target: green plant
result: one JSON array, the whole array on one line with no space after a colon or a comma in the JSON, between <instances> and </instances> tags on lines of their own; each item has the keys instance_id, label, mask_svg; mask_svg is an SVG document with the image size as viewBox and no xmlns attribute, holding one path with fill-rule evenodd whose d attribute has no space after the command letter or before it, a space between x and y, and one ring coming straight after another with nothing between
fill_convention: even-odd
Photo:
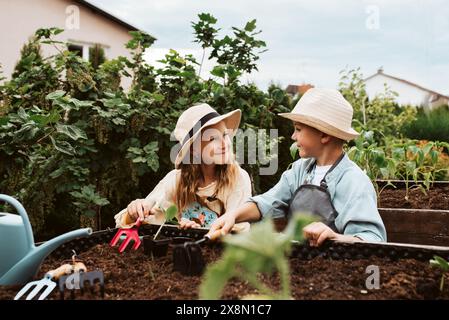
<instances>
[{"instance_id":1,"label":"green plant","mask_svg":"<svg viewBox=\"0 0 449 320\"><path fill-rule=\"evenodd\" d=\"M442 272L440 283L440 288L439 286L440 291L443 291L444 287L445 277L447 276L446 274L449 270L449 262L445 260L441 257L435 255L433 259L430 260L430 262L431 266L440 268Z\"/></svg>"},{"instance_id":2,"label":"green plant","mask_svg":"<svg viewBox=\"0 0 449 320\"><path fill-rule=\"evenodd\" d=\"M78 213L87 217L92 218L96 217L96 221L98 225L96 227L97 229L101 229L100 211L101 207L108 205L109 201L103 197L100 196L95 190L94 186L90 185L86 186L82 186L80 191L73 191L69 193L77 200L73 204L75 205Z\"/></svg>"},{"instance_id":3,"label":"green plant","mask_svg":"<svg viewBox=\"0 0 449 320\"><path fill-rule=\"evenodd\" d=\"M215 20L199 26L201 45L204 49L217 49L217 54L224 57L218 62L214 61L217 70L223 70L224 78L201 79L198 75L199 64L191 55L183 56L173 50L168 53L157 68L144 61L143 54L155 41L154 37L142 32L132 32L130 41L125 44L130 52L129 57L121 57L103 62L97 68L67 49L67 44L53 40L63 30L56 28L38 29L22 55L16 76L0 84L0 192L16 196L27 208L37 239L44 240L57 234L78 227L86 216L80 214L77 201L71 194L89 186L96 194L110 202L106 209L97 210L95 226L112 226L112 216L133 199L145 196L167 172L173 169L170 152L175 143L170 137L180 114L189 106L202 102L210 103L221 114L237 109L242 109L242 128L279 128L280 137L277 141L267 140L265 145L270 146L275 142L288 143L281 137L290 136L289 129L275 114L290 111L292 102L282 89L272 84L266 93L250 83L240 83L239 75L256 66L262 44L256 37L255 22L251 21L243 29L228 36L232 43L242 44L243 48L217 47L219 39L213 32L207 37L209 27L218 30ZM243 165L253 177L255 193L259 193L268 189L278 178L288 159L280 158L278 174L259 179L260 162ZM45 58L38 55L39 47L51 46L55 54ZM120 86L122 77L131 78L131 87L126 90ZM211 15L201 14L200 21L209 19ZM226 78L226 85L220 80Z\"/></svg>"},{"instance_id":4,"label":"green plant","mask_svg":"<svg viewBox=\"0 0 449 320\"><path fill-rule=\"evenodd\" d=\"M166 223L178 225L178 220L176 216L178 211L177 206L175 205L171 205L167 210L162 210L164 209L160 208L164 213L164 221L160 226L153 238L155 241L160 232L163 227Z\"/></svg>"},{"instance_id":5,"label":"green plant","mask_svg":"<svg viewBox=\"0 0 449 320\"><path fill-rule=\"evenodd\" d=\"M423 108L419 108L416 119L405 125L402 131L405 136L412 139L424 140L444 141L449 143L449 106L445 105L428 111L424 111ZM449 152L448 148L447 152Z\"/></svg>"},{"instance_id":6,"label":"green plant","mask_svg":"<svg viewBox=\"0 0 449 320\"><path fill-rule=\"evenodd\" d=\"M383 146L379 146L374 137L374 132L370 131L362 131L359 137L355 139L355 145L348 149L348 156L364 170L373 182L379 196L383 189L379 191L376 182L377 179L386 179L388 180L401 179L405 181L406 193L405 199L408 200L409 192L411 188L410 184L414 181L414 187L419 188L425 193L430 189L431 185L436 179L441 172L447 172L447 168L440 168L439 163L439 150L447 144L445 143L429 141L422 145L416 140L386 138ZM384 187L391 186L390 180Z\"/></svg>"},{"instance_id":7,"label":"green plant","mask_svg":"<svg viewBox=\"0 0 449 320\"><path fill-rule=\"evenodd\" d=\"M289 266L287 256L291 250L292 240L301 241L303 237L302 231L303 227L312 222L311 216L305 216L298 214L291 219L284 234L275 232L272 221L268 219L262 222L253 225L249 232L236 235L232 235L224 237L225 249L220 260L207 268L200 287L200 299L219 299L226 284L232 277L237 277L247 282L259 291L263 298L276 299L291 299L290 280ZM278 270L280 278L281 288L280 292L275 292L263 284L258 277L258 273L265 273L270 274Z\"/></svg>"},{"instance_id":8,"label":"green plant","mask_svg":"<svg viewBox=\"0 0 449 320\"><path fill-rule=\"evenodd\" d=\"M412 107L401 107L394 102L397 94L386 86L383 93L379 94L370 100L365 89L365 83L359 67L358 69L345 69L340 72L341 76L339 84L339 89L345 98L350 102L354 109L353 122L354 128L358 131L371 131L375 133L374 138L379 144L383 144L383 138L390 136L400 137L404 126L414 120L416 115L416 109Z\"/></svg>"}]
</instances>

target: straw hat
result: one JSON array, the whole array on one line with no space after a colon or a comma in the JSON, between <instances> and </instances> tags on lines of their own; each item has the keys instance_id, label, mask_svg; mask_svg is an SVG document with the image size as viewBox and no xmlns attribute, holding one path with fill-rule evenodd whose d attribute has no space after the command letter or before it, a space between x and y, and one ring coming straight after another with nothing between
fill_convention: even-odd
<instances>
[{"instance_id":1,"label":"straw hat","mask_svg":"<svg viewBox=\"0 0 449 320\"><path fill-rule=\"evenodd\" d=\"M360 134L351 127L353 113L353 109L351 105L342 95L338 90L333 89L315 88L311 88L304 94L290 113L280 113L279 115L285 118L302 123L309 126L317 129L332 136L348 141L357 137Z\"/></svg>"},{"instance_id":2,"label":"straw hat","mask_svg":"<svg viewBox=\"0 0 449 320\"><path fill-rule=\"evenodd\" d=\"M241 110L238 109L223 115L218 114L212 107L204 103L202 104L196 105L189 108L182 113L177 122L174 132L175 138L181 143L181 148L176 157L175 164L175 168L178 168L185 156L189 151L191 145L205 127L219 123L220 121L224 121L226 126L230 131L229 133L231 138L234 136L239 126L241 118Z\"/></svg>"}]
</instances>

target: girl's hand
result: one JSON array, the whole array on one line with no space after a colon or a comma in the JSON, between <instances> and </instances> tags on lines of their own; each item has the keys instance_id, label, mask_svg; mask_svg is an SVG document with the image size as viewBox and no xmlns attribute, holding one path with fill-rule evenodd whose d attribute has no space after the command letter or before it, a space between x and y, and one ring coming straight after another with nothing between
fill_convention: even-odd
<instances>
[{"instance_id":1,"label":"girl's hand","mask_svg":"<svg viewBox=\"0 0 449 320\"><path fill-rule=\"evenodd\" d=\"M195 222L185 218L182 218L180 222L179 223L179 228L182 229L199 228L201 227L201 225Z\"/></svg>"},{"instance_id":2,"label":"girl's hand","mask_svg":"<svg viewBox=\"0 0 449 320\"><path fill-rule=\"evenodd\" d=\"M136 199L129 204L127 208L127 213L130 218L134 221L136 221L139 217L142 221L144 220L146 216L150 215L151 213L152 204L147 201L144 199Z\"/></svg>"}]
</instances>

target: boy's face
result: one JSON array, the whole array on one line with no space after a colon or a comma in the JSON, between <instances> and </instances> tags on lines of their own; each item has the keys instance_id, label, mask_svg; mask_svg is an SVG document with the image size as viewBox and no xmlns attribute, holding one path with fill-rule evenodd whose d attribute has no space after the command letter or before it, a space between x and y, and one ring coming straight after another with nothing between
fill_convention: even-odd
<instances>
[{"instance_id":1,"label":"boy's face","mask_svg":"<svg viewBox=\"0 0 449 320\"><path fill-rule=\"evenodd\" d=\"M296 143L299 149L299 154L301 158L317 157L319 155L322 148L322 141L321 141L323 134L318 130L298 122L293 122L294 126L294 131L291 137Z\"/></svg>"}]
</instances>

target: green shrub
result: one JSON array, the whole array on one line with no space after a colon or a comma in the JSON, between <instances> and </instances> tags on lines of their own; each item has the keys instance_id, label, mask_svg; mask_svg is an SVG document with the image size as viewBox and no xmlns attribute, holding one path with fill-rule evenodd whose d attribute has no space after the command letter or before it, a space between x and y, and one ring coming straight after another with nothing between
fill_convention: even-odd
<instances>
[{"instance_id":1,"label":"green shrub","mask_svg":"<svg viewBox=\"0 0 449 320\"><path fill-rule=\"evenodd\" d=\"M154 38L142 32L131 32L132 39L125 45L131 52L131 58L121 57L107 61L95 68L52 38L63 30L57 28L39 29L25 49L12 80L0 84L0 192L15 196L23 203L29 214L37 239L41 240L85 224L101 229L113 225L113 215L134 199L145 197L165 174L174 168L169 154L175 143L170 137L180 113L193 104L207 102L222 114L238 108L243 111L241 128L279 128L289 138L291 129L276 114L291 109L290 100L281 88L271 87L266 93L250 83L241 83L239 75L257 69L255 62L265 43L255 38L258 33L254 20L247 23L243 29L233 28L233 35L218 38L214 33L207 37L202 37L216 21L212 16L201 14L199 22L193 23L197 42L204 48L212 49L211 57L220 61L212 71L213 79L203 80L197 71L200 64L191 55L183 56L172 49L165 57L160 68L148 65L143 59L143 52L155 42ZM261 180L258 173L260 164L243 165L253 177L255 192L260 193L271 187L288 164L280 165L277 174ZM37 54L41 45L57 46L57 55L44 58ZM133 78L129 92L120 87L120 80L123 76Z\"/></svg>"},{"instance_id":2,"label":"green shrub","mask_svg":"<svg viewBox=\"0 0 449 320\"><path fill-rule=\"evenodd\" d=\"M431 140L444 141L449 142L449 108L447 105L432 110L426 113L422 108L418 108L418 113L416 119L405 126L403 130L404 135L412 139L425 140Z\"/></svg>"}]
</instances>

